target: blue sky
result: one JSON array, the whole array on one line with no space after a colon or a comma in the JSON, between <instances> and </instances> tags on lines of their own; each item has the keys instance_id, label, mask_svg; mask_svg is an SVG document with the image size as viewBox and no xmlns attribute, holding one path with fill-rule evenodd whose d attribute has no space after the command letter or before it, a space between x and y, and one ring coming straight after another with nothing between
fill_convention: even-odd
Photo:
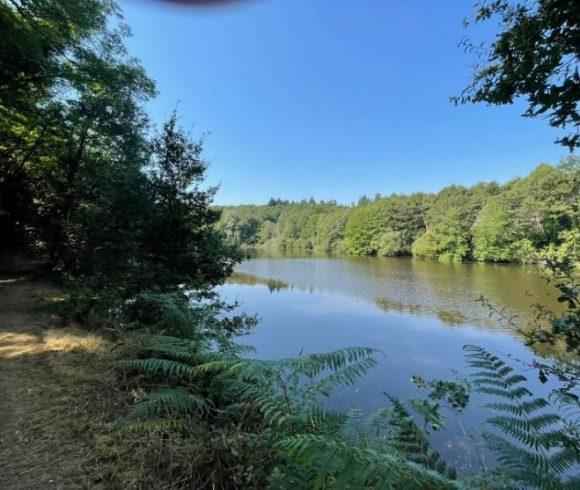
<instances>
[{"instance_id":1,"label":"blue sky","mask_svg":"<svg viewBox=\"0 0 580 490\"><path fill-rule=\"evenodd\" d=\"M141 59L148 73L157 81L160 94L150 107L154 120L160 124L178 103L182 124L198 135L209 131L205 155L211 162L207 182L221 185L216 201L220 204L264 203L272 196L288 199L334 199L347 204L364 195L437 190L451 183L465 184L493 180L503 182L528 172L540 162L557 163L567 152L553 142L558 134L543 121L522 118L524 103L503 107L453 106L448 99L467 85L473 60L456 45L467 33L461 22L472 10L470 0L253 0L212 8L189 7L159 0L120 0L120 4L134 35L127 43L131 54ZM477 39L492 36L492 25L471 33Z\"/></svg>"}]
</instances>

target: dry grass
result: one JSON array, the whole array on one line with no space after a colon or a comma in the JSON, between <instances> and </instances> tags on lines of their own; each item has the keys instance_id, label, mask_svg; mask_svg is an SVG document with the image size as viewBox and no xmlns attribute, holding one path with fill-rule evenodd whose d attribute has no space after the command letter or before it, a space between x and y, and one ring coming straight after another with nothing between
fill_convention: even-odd
<instances>
[{"instance_id":1,"label":"dry grass","mask_svg":"<svg viewBox=\"0 0 580 490\"><path fill-rule=\"evenodd\" d=\"M92 355L99 354L106 357L110 349L110 344L100 336L93 333L86 332L74 327L67 329L49 329L43 332L43 344L48 351L56 351L64 353L75 351L83 351Z\"/></svg>"},{"instance_id":2,"label":"dry grass","mask_svg":"<svg viewBox=\"0 0 580 490\"><path fill-rule=\"evenodd\" d=\"M48 315L43 307L47 300L54 300L57 292L52 285L44 281L15 276L0 278L0 488L12 489L49 488L79 488L112 487L111 472L98 453L99 439L115 432L116 419L126 410L127 394L119 380L113 364L118 345L94 333L89 333L77 328L54 328L55 319Z\"/></svg>"},{"instance_id":3,"label":"dry grass","mask_svg":"<svg viewBox=\"0 0 580 490\"><path fill-rule=\"evenodd\" d=\"M164 437L144 439L135 435L121 434L118 423L128 411L128 407L144 395L136 378L124 378L115 366L116 359L132 357L142 340L139 336L127 336L114 341L96 332L89 332L73 326L55 327L61 321L48 313L46 306L60 299L55 286L44 280L27 276L0 276L0 489L147 488L191 488L195 442Z\"/></svg>"},{"instance_id":4,"label":"dry grass","mask_svg":"<svg viewBox=\"0 0 580 490\"><path fill-rule=\"evenodd\" d=\"M0 355L4 358L16 358L22 356L30 356L50 352L65 354L70 352L79 351L92 355L97 354L106 355L107 348L106 341L95 334L88 334L77 329L70 328L66 330L50 329L45 332L32 333L14 332L0 332Z\"/></svg>"}]
</instances>

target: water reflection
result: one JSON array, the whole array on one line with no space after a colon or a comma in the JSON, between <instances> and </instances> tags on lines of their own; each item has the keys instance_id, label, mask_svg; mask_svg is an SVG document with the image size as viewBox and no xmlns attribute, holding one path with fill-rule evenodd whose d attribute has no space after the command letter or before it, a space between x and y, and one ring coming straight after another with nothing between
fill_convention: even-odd
<instances>
[{"instance_id":1,"label":"water reflection","mask_svg":"<svg viewBox=\"0 0 580 490\"><path fill-rule=\"evenodd\" d=\"M360 380L355 387L338 390L327 402L334 408L358 407L364 410L373 410L387 406L384 391L406 400L418 394L409 378L418 374L430 379L453 379L453 372L466 373L462 347L467 344L479 345L497 354L511 356L513 366L529 378L532 392L545 396L554 385L553 379L543 385L537 378L537 373L518 362L531 363L534 353L515 335L514 328L493 318L477 299L484 295L498 308L519 316L522 322L534 317L530 305L539 301L552 306L555 302L554 294L537 270L523 267L470 264L440 264L393 258L336 259L317 257L259 257L240 264L236 272L221 290L225 299L239 300L246 312L258 314L262 321L244 342L257 348L257 357L275 359L295 356L301 353L325 352L351 346L369 346L384 352L377 367ZM435 445L445 459L461 464L464 435L456 420L450 418L447 430L434 434ZM489 413L483 409L484 402L476 397L464 416L462 423L470 434L477 435ZM544 346L541 354L549 354L548 347Z\"/></svg>"},{"instance_id":2,"label":"water reflection","mask_svg":"<svg viewBox=\"0 0 580 490\"><path fill-rule=\"evenodd\" d=\"M271 293L276 293L287 289L300 291L314 294L318 291L313 286L307 287L295 287L285 282L271 279L265 279L255 275L238 272L234 272L228 280L228 284L247 285L253 286L260 285L265 285ZM387 298L379 298L374 301L379 308L385 311L390 311L402 313L409 313L413 315L420 315L433 314L434 312L428 308L418 304L410 303L405 303ZM443 310L437 310L435 314L446 326L457 326L466 323L466 317L460 313Z\"/></svg>"},{"instance_id":3,"label":"water reflection","mask_svg":"<svg viewBox=\"0 0 580 490\"><path fill-rule=\"evenodd\" d=\"M266 285L271 293L280 291L289 287L289 285L285 282L272 279L264 279L254 275L237 272L235 272L228 278L228 283L243 285L249 285L253 286L258 285Z\"/></svg>"},{"instance_id":4,"label":"water reflection","mask_svg":"<svg viewBox=\"0 0 580 490\"><path fill-rule=\"evenodd\" d=\"M405 303L387 298L378 298L376 301L376 305L384 311L390 311L406 313L414 315L426 315L435 313L435 316L443 323L448 326L458 326L467 323L467 320L465 316L458 312L442 310L438 310L434 312L429 308L415 303Z\"/></svg>"},{"instance_id":5,"label":"water reflection","mask_svg":"<svg viewBox=\"0 0 580 490\"><path fill-rule=\"evenodd\" d=\"M314 293L323 292L365 300L384 311L402 312L414 315L433 315L449 326L471 325L492 330L513 331L513 327L493 316L477 299L484 297L499 310L503 309L521 325L534 320L532 305L539 302L558 310L553 288L547 285L539 271L533 267L481 264L444 264L411 260L406 258L360 258L340 259L313 257L283 257L274 258L271 253L267 258L258 257L241 264L230 280L233 284L265 284L273 293L287 288Z\"/></svg>"}]
</instances>

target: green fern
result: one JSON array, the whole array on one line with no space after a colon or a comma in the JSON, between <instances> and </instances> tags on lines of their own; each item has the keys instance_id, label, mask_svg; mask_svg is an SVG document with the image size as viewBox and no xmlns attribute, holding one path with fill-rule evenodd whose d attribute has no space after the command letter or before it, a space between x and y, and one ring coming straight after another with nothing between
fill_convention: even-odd
<instances>
[{"instance_id":1,"label":"green fern","mask_svg":"<svg viewBox=\"0 0 580 490\"><path fill-rule=\"evenodd\" d=\"M511 478L526 485L538 488L553 489L566 488L579 478L569 476L568 472L580 464L580 450L578 434L570 432L568 423L558 414L545 411L550 405L545 399L536 397L522 384L527 380L524 376L513 373L513 369L496 356L477 346L465 346L466 358L470 367L478 370L471 377L478 392L503 399L502 401L490 403L486 407L501 413L486 421L503 435L492 433L485 434L491 448L498 453L498 460Z\"/></svg>"},{"instance_id":2,"label":"green fern","mask_svg":"<svg viewBox=\"0 0 580 490\"><path fill-rule=\"evenodd\" d=\"M156 336L145 347L141 359L122 361L121 365L149 376L153 382L161 378L166 385L151 393L146 400L136 405L126 419L123 430L144 433L171 431L186 435L207 431L203 437L211 439L212 431L236 426L245 431L243 436L277 450L278 473L305 483L298 488L331 486L337 488L372 486L383 486L383 481L395 486L405 484L407 488L451 488L456 486L434 452L427 452L428 444L408 414L403 419L397 430L398 438L393 436L393 425L386 421L386 413L369 418L359 411L340 413L325 409L319 399L329 395L333 389L350 386L376 364L374 349L353 347L329 353L304 355L297 358L268 361L239 358L242 348L219 350L201 339L186 339L169 336ZM410 452L410 443L402 450L403 435L414 430L416 449ZM421 453L424 457L413 460L413 453ZM390 422L396 412L389 411ZM252 435L250 429L258 434Z\"/></svg>"},{"instance_id":3,"label":"green fern","mask_svg":"<svg viewBox=\"0 0 580 490\"><path fill-rule=\"evenodd\" d=\"M365 488L446 489L458 487L457 483L436 472L392 452L382 452L372 449L350 444L343 440L312 434L301 434L285 438L278 443L278 447L296 464L305 471L312 472L315 476L310 483L310 488Z\"/></svg>"},{"instance_id":4,"label":"green fern","mask_svg":"<svg viewBox=\"0 0 580 490\"><path fill-rule=\"evenodd\" d=\"M347 414L340 412L329 410L319 406L314 406L307 412L307 428L310 433L332 435L344 430L345 425L347 425L349 420L349 414Z\"/></svg>"},{"instance_id":5,"label":"green fern","mask_svg":"<svg viewBox=\"0 0 580 490\"><path fill-rule=\"evenodd\" d=\"M443 474L452 479L456 477L457 473L455 469L448 466L440 457L439 453L431 450L429 441L425 432L417 425L410 412L400 400L393 396L387 395L392 405L391 410L387 412L388 416L388 423L395 429L391 435L391 443L398 452L406 456L410 460Z\"/></svg>"},{"instance_id":6,"label":"green fern","mask_svg":"<svg viewBox=\"0 0 580 490\"><path fill-rule=\"evenodd\" d=\"M138 404L133 408L127 421L132 423L135 419L148 418L152 418L164 416L175 416L198 415L208 410L208 402L204 397L191 393L188 389L181 387L176 388L168 388L159 390L150 396L149 399Z\"/></svg>"},{"instance_id":7,"label":"green fern","mask_svg":"<svg viewBox=\"0 0 580 490\"><path fill-rule=\"evenodd\" d=\"M308 481L297 488L454 488L460 486L455 480L455 471L449 469L436 452L429 451L429 444L423 432L415 423L406 408L397 400L392 398L392 408L379 410L369 416L359 410L354 409L344 413L328 412L321 408L317 413L320 423L302 427L300 432L277 441L275 446L280 448L288 459L284 468L277 467L277 488L284 488L278 481L286 471L295 488L298 482ZM301 479L297 479L295 466L301 470Z\"/></svg>"},{"instance_id":8,"label":"green fern","mask_svg":"<svg viewBox=\"0 0 580 490\"><path fill-rule=\"evenodd\" d=\"M190 378L194 378L198 372L196 368L182 362L169 359L155 358L150 358L146 359L124 360L118 362L118 365L124 367L128 368L150 375L161 375L167 377Z\"/></svg>"},{"instance_id":9,"label":"green fern","mask_svg":"<svg viewBox=\"0 0 580 490\"><path fill-rule=\"evenodd\" d=\"M144 293L138 296L134 302L128 305L127 312L130 318L139 322L140 327L146 326L157 332L191 338L198 335L207 313L203 308L195 308L189 301L188 297L179 291L174 293Z\"/></svg>"},{"instance_id":10,"label":"green fern","mask_svg":"<svg viewBox=\"0 0 580 490\"><path fill-rule=\"evenodd\" d=\"M306 355L293 359L285 359L270 361L258 360L216 361L200 366L200 370L207 372L221 370L228 378L228 382L224 389L225 394L253 405L260 410L268 422L279 427L287 423L294 426L308 423L315 416L313 412L317 409L320 396L328 396L333 388L350 386L377 363L372 356L378 352L373 349L352 347L330 353Z\"/></svg>"}]
</instances>

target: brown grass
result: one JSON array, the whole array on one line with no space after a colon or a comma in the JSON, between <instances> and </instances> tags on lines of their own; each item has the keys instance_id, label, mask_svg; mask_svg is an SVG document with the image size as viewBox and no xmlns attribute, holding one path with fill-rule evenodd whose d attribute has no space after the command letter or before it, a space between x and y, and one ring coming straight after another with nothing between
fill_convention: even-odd
<instances>
[{"instance_id":1,"label":"brown grass","mask_svg":"<svg viewBox=\"0 0 580 490\"><path fill-rule=\"evenodd\" d=\"M0 277L0 489L60 488L82 488L115 487L113 473L99 451L102 439L114 434L118 417L127 409L127 393L119 380L113 364L116 357L117 345L95 333L89 333L77 328L54 328L56 319L50 316L43 307L49 301L54 301L58 291L48 281L12 275L8 277Z\"/></svg>"},{"instance_id":2,"label":"brown grass","mask_svg":"<svg viewBox=\"0 0 580 490\"><path fill-rule=\"evenodd\" d=\"M73 326L58 327L60 319L49 314L46 306L59 300L59 292L53 283L31 275L0 275L0 489L149 488L161 489L184 488L202 488L195 483L199 463L196 459L201 441L189 440L166 434L162 437L144 437L119 431L120 422L132 404L144 396L138 378L124 376L115 366L116 359L133 357L145 339L138 335L125 335L115 341L97 331L89 332Z\"/></svg>"}]
</instances>

